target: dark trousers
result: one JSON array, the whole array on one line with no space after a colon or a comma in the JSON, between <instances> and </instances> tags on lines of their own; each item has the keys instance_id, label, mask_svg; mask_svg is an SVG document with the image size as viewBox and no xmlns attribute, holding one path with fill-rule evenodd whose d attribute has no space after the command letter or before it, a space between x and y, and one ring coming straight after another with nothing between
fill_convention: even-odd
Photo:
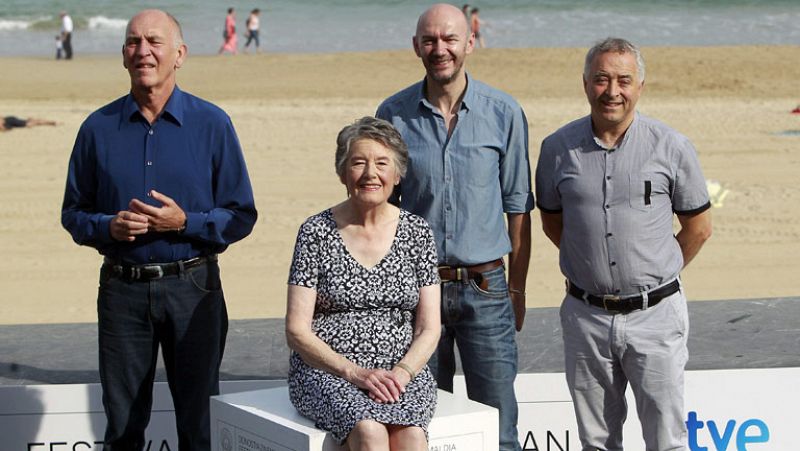
<instances>
[{"instance_id":1,"label":"dark trousers","mask_svg":"<svg viewBox=\"0 0 800 451\"><path fill-rule=\"evenodd\" d=\"M142 450L145 442L144 432L149 422L158 349L160 345L175 409L179 451L210 450L209 396L219 394L219 369L223 353L228 325L227 313L219 277L219 267L215 261L187 270L178 275L151 281L128 281L115 276L109 266L104 265L101 271L98 298L99 366L107 424L104 449L108 451L129 450Z\"/></svg>"},{"instance_id":2,"label":"dark trousers","mask_svg":"<svg viewBox=\"0 0 800 451\"><path fill-rule=\"evenodd\" d=\"M70 60L68 59L72 59L72 54L73 54L72 50L71 39L71 33L65 33L63 37L62 45L65 53L65 59Z\"/></svg>"}]
</instances>

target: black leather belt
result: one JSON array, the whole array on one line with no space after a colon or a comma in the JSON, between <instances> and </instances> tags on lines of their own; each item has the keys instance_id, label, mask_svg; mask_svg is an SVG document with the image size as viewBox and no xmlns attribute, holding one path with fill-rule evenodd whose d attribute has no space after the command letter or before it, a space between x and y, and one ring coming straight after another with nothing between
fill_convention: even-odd
<instances>
[{"instance_id":1,"label":"black leather belt","mask_svg":"<svg viewBox=\"0 0 800 451\"><path fill-rule=\"evenodd\" d=\"M643 295L638 295L622 298L610 295L600 296L589 294L584 290L568 281L568 293L574 297L583 300L593 306L598 307L610 312L621 313L629 313L643 308ZM680 282L676 279L668 284L653 290L647 293L648 305L650 307L657 305L660 301L676 292L680 289Z\"/></svg>"},{"instance_id":2,"label":"black leather belt","mask_svg":"<svg viewBox=\"0 0 800 451\"><path fill-rule=\"evenodd\" d=\"M503 265L503 259L499 259L476 265L466 267L438 266L439 275L442 282L457 281L461 281L465 283L469 280L474 280L479 287L484 290L488 290L488 281L483 277L483 273Z\"/></svg>"},{"instance_id":3,"label":"black leather belt","mask_svg":"<svg viewBox=\"0 0 800 451\"><path fill-rule=\"evenodd\" d=\"M197 257L185 260L167 263L160 263L133 265L119 262L115 262L107 258L104 261L104 266L110 269L116 277L131 281L146 281L157 280L169 276L175 276L181 274L181 272L211 262L217 262L217 254L212 255Z\"/></svg>"}]
</instances>

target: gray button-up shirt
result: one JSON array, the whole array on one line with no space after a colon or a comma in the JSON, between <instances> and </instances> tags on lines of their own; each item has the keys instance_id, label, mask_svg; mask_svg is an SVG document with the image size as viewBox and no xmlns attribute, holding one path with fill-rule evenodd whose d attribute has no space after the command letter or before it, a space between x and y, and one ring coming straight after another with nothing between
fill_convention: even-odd
<instances>
[{"instance_id":1,"label":"gray button-up shirt","mask_svg":"<svg viewBox=\"0 0 800 451\"><path fill-rule=\"evenodd\" d=\"M398 129L409 148L410 162L407 173L400 185L401 207L426 219L434 231L440 265L474 265L497 259L512 251L502 212L523 213L534 208L528 152L528 130L526 117L517 102L508 95L469 77L455 128L449 138L444 117L424 96L424 80L409 87L384 101L375 115L390 122Z\"/></svg>"},{"instance_id":2,"label":"gray button-up shirt","mask_svg":"<svg viewBox=\"0 0 800 451\"><path fill-rule=\"evenodd\" d=\"M593 134L589 115L561 128L543 141L536 172L536 191L538 207L544 212L563 213L563 227L560 245L560 264L563 274L576 285L594 294L631 295L654 288L677 277L683 266L682 252L673 234L673 213L690 214L705 211L710 205L706 185L694 148L688 139L661 122L637 113L619 146L607 150Z\"/></svg>"}]
</instances>

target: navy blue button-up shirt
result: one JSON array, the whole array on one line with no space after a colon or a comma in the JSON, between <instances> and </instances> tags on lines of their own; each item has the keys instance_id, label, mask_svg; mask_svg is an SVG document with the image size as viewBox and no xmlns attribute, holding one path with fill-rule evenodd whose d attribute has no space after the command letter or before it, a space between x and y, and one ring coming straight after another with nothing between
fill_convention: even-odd
<instances>
[{"instance_id":1,"label":"navy blue button-up shirt","mask_svg":"<svg viewBox=\"0 0 800 451\"><path fill-rule=\"evenodd\" d=\"M522 108L509 95L469 77L454 130L450 137L442 113L424 98L424 80L409 87L384 101L375 115L392 123L408 145L410 162L407 173L400 185L400 201L403 208L426 219L434 232L440 264L455 265L474 265L498 259L512 251L502 212L525 213L534 208L528 152L528 124Z\"/></svg>"},{"instance_id":2,"label":"navy blue button-up shirt","mask_svg":"<svg viewBox=\"0 0 800 451\"><path fill-rule=\"evenodd\" d=\"M251 232L257 217L252 190L240 145L231 121L225 112L212 104L175 88L161 115L151 125L142 115L132 95L125 96L92 113L81 126L71 156L62 210L62 224L78 244L92 246L105 256L130 263L169 262L224 251L228 245L245 237ZM130 242L116 241L111 237L109 227L111 219L121 210L126 210L133 197L155 206L161 204L148 196L151 189L173 198L186 214L187 220L184 232L150 232Z\"/></svg>"}]
</instances>

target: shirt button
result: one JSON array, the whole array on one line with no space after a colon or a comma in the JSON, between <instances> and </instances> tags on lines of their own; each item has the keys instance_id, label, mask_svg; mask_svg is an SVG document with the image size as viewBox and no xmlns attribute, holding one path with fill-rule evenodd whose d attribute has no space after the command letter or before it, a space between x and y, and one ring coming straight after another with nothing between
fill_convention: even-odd
<instances>
[{"instance_id":1,"label":"shirt button","mask_svg":"<svg viewBox=\"0 0 800 451\"><path fill-rule=\"evenodd\" d=\"M151 197L151 193L149 190L146 194L147 197Z\"/></svg>"},{"instance_id":2,"label":"shirt button","mask_svg":"<svg viewBox=\"0 0 800 451\"><path fill-rule=\"evenodd\" d=\"M147 161L146 164L148 166L152 166L153 164L153 162L151 161Z\"/></svg>"},{"instance_id":3,"label":"shirt button","mask_svg":"<svg viewBox=\"0 0 800 451\"><path fill-rule=\"evenodd\" d=\"M613 235L613 233L608 233L607 232L606 237L612 237Z\"/></svg>"},{"instance_id":4,"label":"shirt button","mask_svg":"<svg viewBox=\"0 0 800 451\"><path fill-rule=\"evenodd\" d=\"M452 239L453 237L453 235L451 234L447 234L446 237L446 239Z\"/></svg>"},{"instance_id":5,"label":"shirt button","mask_svg":"<svg viewBox=\"0 0 800 451\"><path fill-rule=\"evenodd\" d=\"M614 266L616 265L616 262L610 262L612 263L609 265Z\"/></svg>"},{"instance_id":6,"label":"shirt button","mask_svg":"<svg viewBox=\"0 0 800 451\"><path fill-rule=\"evenodd\" d=\"M617 293L620 293L621 290L620 289L616 289L615 292L615 293L619 294Z\"/></svg>"},{"instance_id":7,"label":"shirt button","mask_svg":"<svg viewBox=\"0 0 800 451\"><path fill-rule=\"evenodd\" d=\"M154 131L152 129L148 131L149 136L150 135L153 135Z\"/></svg>"},{"instance_id":8,"label":"shirt button","mask_svg":"<svg viewBox=\"0 0 800 451\"><path fill-rule=\"evenodd\" d=\"M149 261L154 261L155 259L155 257L153 256L149 256Z\"/></svg>"},{"instance_id":9,"label":"shirt button","mask_svg":"<svg viewBox=\"0 0 800 451\"><path fill-rule=\"evenodd\" d=\"M610 180L611 178L611 176L606 176L606 180Z\"/></svg>"},{"instance_id":10,"label":"shirt button","mask_svg":"<svg viewBox=\"0 0 800 451\"><path fill-rule=\"evenodd\" d=\"M610 205L605 205L605 209L610 209Z\"/></svg>"}]
</instances>

